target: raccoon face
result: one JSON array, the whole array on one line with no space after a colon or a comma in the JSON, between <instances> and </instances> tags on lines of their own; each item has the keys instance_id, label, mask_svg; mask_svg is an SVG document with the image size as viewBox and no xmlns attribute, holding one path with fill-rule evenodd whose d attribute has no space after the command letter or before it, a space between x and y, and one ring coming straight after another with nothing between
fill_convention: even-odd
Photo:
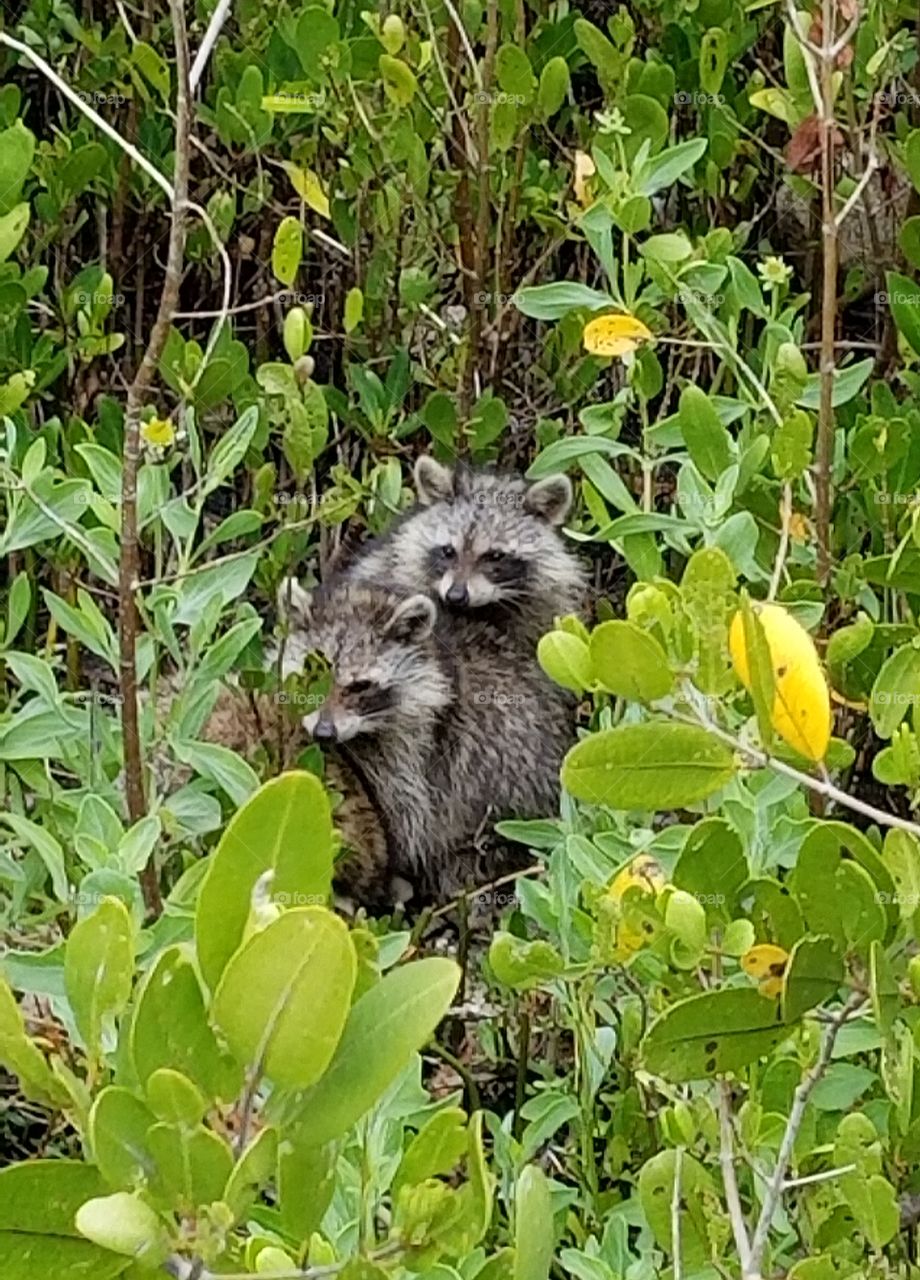
<instances>
[{"instance_id":1,"label":"raccoon face","mask_svg":"<svg viewBox=\"0 0 920 1280\"><path fill-rule=\"evenodd\" d=\"M568 554L562 549L555 528L564 520L572 501L571 484L566 476L554 476L530 485L518 478L450 471L429 457L422 457L415 468L416 489L423 508L406 526L407 572L415 572L450 608L475 609L520 600L546 586L562 556L568 566Z\"/></svg>"},{"instance_id":2,"label":"raccoon face","mask_svg":"<svg viewBox=\"0 0 920 1280\"><path fill-rule=\"evenodd\" d=\"M302 663L307 653L319 653L329 663L332 685L321 706L303 718L303 725L317 741L347 741L361 735L373 735L409 727L425 719L451 699L450 684L439 663L432 634L436 619L436 605L421 593L407 598L391 591L366 584L339 583L312 596L297 585L281 587L292 622L293 651Z\"/></svg>"}]
</instances>

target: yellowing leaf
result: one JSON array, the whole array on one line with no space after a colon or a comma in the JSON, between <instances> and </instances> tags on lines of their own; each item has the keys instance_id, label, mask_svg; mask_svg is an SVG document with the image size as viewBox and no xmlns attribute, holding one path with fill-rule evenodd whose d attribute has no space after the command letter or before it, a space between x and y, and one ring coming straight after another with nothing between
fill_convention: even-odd
<instances>
[{"instance_id":1,"label":"yellowing leaf","mask_svg":"<svg viewBox=\"0 0 920 1280\"><path fill-rule=\"evenodd\" d=\"M283 166L296 192L311 209L327 220L330 216L330 210L329 201L318 176L313 170L302 168L290 162L284 162Z\"/></svg>"},{"instance_id":2,"label":"yellowing leaf","mask_svg":"<svg viewBox=\"0 0 920 1280\"><path fill-rule=\"evenodd\" d=\"M653 335L646 325L635 317L626 313L613 313L594 318L585 326L583 334L583 343L586 350L593 355L618 357L633 352L641 342L650 340Z\"/></svg>"},{"instance_id":3,"label":"yellowing leaf","mask_svg":"<svg viewBox=\"0 0 920 1280\"><path fill-rule=\"evenodd\" d=\"M758 988L761 994L769 998L776 998L781 992L790 955L782 948L773 944L757 944L748 950L741 958L742 969L752 978L758 981Z\"/></svg>"},{"instance_id":4,"label":"yellowing leaf","mask_svg":"<svg viewBox=\"0 0 920 1280\"><path fill-rule=\"evenodd\" d=\"M576 151L573 183L575 198L584 208L590 205L593 199L589 185L590 179L596 174L596 166L591 156L582 151Z\"/></svg>"},{"instance_id":5,"label":"yellowing leaf","mask_svg":"<svg viewBox=\"0 0 920 1280\"><path fill-rule=\"evenodd\" d=\"M666 883L666 877L659 863L650 855L639 855L633 859L615 875L607 890L608 895L617 901L621 900L628 889L638 887L645 893L657 896Z\"/></svg>"},{"instance_id":6,"label":"yellowing leaf","mask_svg":"<svg viewBox=\"0 0 920 1280\"><path fill-rule=\"evenodd\" d=\"M830 740L832 721L829 691L812 639L798 621L779 604L763 604L754 606L760 620L770 653L774 676L774 699L771 719L774 729L787 744L806 758L817 761L824 757ZM743 685L750 691L751 682L742 615L739 610L731 624L729 645L734 668Z\"/></svg>"}]
</instances>

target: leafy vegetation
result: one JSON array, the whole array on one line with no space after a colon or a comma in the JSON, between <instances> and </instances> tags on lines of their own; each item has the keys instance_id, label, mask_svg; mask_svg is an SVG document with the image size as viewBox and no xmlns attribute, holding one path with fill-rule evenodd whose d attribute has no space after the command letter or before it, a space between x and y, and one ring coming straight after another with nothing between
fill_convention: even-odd
<instances>
[{"instance_id":1,"label":"leafy vegetation","mask_svg":"<svg viewBox=\"0 0 920 1280\"><path fill-rule=\"evenodd\" d=\"M915 12L880 0L817 0L804 8L727 0L638 0L632 5L433 0L368 11L340 0L119 3L31 0L0 18L0 548L7 570L0 595L0 1276L29 1277L418 1276L431 1280L841 1280L916 1276L920 1102L916 1091L920 992L920 506L920 80ZM532 852L531 871L480 891L493 919L485 941L464 902L419 917L342 918L332 893L337 799L299 725L328 676L312 664L287 679L273 601L286 576L324 578L343 543L382 534L411 503L410 462L421 453L578 481L566 535L593 570L591 612L559 619L538 644L542 670L580 699L578 740L564 760L561 813L500 823L500 837ZM283 711L248 741L216 741L206 728L226 689Z\"/></svg>"}]
</instances>

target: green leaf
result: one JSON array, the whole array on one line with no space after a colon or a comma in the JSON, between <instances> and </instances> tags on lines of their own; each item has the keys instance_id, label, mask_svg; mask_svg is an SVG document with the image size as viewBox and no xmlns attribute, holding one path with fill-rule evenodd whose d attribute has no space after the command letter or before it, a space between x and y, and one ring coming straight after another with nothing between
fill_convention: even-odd
<instances>
[{"instance_id":1,"label":"green leaf","mask_svg":"<svg viewBox=\"0 0 920 1280\"><path fill-rule=\"evenodd\" d=\"M449 1174L467 1151L467 1135L466 1114L460 1107L448 1107L431 1116L415 1136L403 1155L394 1180L393 1189L394 1197L399 1187L417 1185L431 1178Z\"/></svg>"},{"instance_id":2,"label":"green leaf","mask_svg":"<svg viewBox=\"0 0 920 1280\"><path fill-rule=\"evenodd\" d=\"M683 262L693 254L693 246L684 232L660 233L652 236L640 244L640 251L643 256L654 262L664 264L673 264Z\"/></svg>"},{"instance_id":3,"label":"green leaf","mask_svg":"<svg viewBox=\"0 0 920 1280\"><path fill-rule=\"evenodd\" d=\"M241 1065L285 1088L305 1088L317 1081L329 1064L348 1016L356 974L356 956L346 925L324 907L293 908L255 935L229 960L215 993L211 1015Z\"/></svg>"},{"instance_id":4,"label":"green leaf","mask_svg":"<svg viewBox=\"0 0 920 1280\"><path fill-rule=\"evenodd\" d=\"M665 651L653 636L632 622L617 619L602 623L592 631L590 639L590 659L594 674L601 687L618 697L648 703L667 697L673 690L674 680Z\"/></svg>"},{"instance_id":5,"label":"green leaf","mask_svg":"<svg viewBox=\"0 0 920 1280\"><path fill-rule=\"evenodd\" d=\"M897 979L890 961L880 941L876 939L871 944L869 954L869 982L872 1007L877 1027L884 1034L888 1034L900 1009L900 993Z\"/></svg>"},{"instance_id":6,"label":"green leaf","mask_svg":"<svg viewBox=\"0 0 920 1280\"><path fill-rule=\"evenodd\" d=\"M364 310L364 296L362 291L359 287L355 286L349 290L345 300L343 322L343 327L346 334L351 334L362 322Z\"/></svg>"},{"instance_id":7,"label":"green leaf","mask_svg":"<svg viewBox=\"0 0 920 1280\"><path fill-rule=\"evenodd\" d=\"M488 954L490 967L496 979L502 984L516 990L529 990L560 974L566 966L563 957L552 943L542 939L525 940L500 930L493 937Z\"/></svg>"},{"instance_id":8,"label":"green leaf","mask_svg":"<svg viewBox=\"0 0 920 1280\"><path fill-rule=\"evenodd\" d=\"M333 830L328 797L318 777L304 771L292 771L265 784L233 817L214 853L199 894L196 919L196 947L201 971L207 985L214 991L227 962L240 945L250 913L253 890L258 880L271 870L271 894L280 905L324 904L329 898L332 874Z\"/></svg>"},{"instance_id":9,"label":"green leaf","mask_svg":"<svg viewBox=\"0 0 920 1280\"><path fill-rule=\"evenodd\" d=\"M704 1079L738 1070L755 1062L787 1037L789 1028L780 1021L777 1005L752 988L726 988L689 997L673 1005L655 1020L640 1045L644 1069L675 1083Z\"/></svg>"},{"instance_id":10,"label":"green leaf","mask_svg":"<svg viewBox=\"0 0 920 1280\"><path fill-rule=\"evenodd\" d=\"M715 96L719 94L728 64L729 43L727 31L719 27L713 27L706 31L700 43L699 64L699 76L700 86L704 94Z\"/></svg>"},{"instance_id":11,"label":"green leaf","mask_svg":"<svg viewBox=\"0 0 920 1280\"><path fill-rule=\"evenodd\" d=\"M0 820L6 823L19 837L34 849L44 864L50 876L55 896L59 902L68 902L70 897L68 881L65 867L63 850L59 842L49 833L36 823L18 814L11 812L0 813Z\"/></svg>"},{"instance_id":12,"label":"green leaf","mask_svg":"<svg viewBox=\"0 0 920 1280\"><path fill-rule=\"evenodd\" d=\"M562 781L567 791L576 798L592 804L605 804L615 809L646 810L680 808L697 802L724 786L735 773L734 752L702 728L655 722L623 726L599 732L585 739L570 750L562 765Z\"/></svg>"},{"instance_id":13,"label":"green leaf","mask_svg":"<svg viewBox=\"0 0 920 1280\"><path fill-rule=\"evenodd\" d=\"M54 1075L42 1053L26 1032L23 1017L12 991L4 978L0 976L0 1065L17 1077L20 1090L25 1096L51 1108L65 1107L69 1099L66 1091Z\"/></svg>"},{"instance_id":14,"label":"green leaf","mask_svg":"<svg viewBox=\"0 0 920 1280\"><path fill-rule=\"evenodd\" d=\"M520 105L526 105L533 101L536 83L530 61L525 51L514 45L506 43L500 46L495 56L495 73L499 86L504 93L521 100Z\"/></svg>"},{"instance_id":15,"label":"green leaf","mask_svg":"<svg viewBox=\"0 0 920 1280\"><path fill-rule=\"evenodd\" d=\"M835 997L844 979L843 960L829 936L801 938L792 949L785 973L782 1000L783 1019L788 1023L798 1021L806 1012Z\"/></svg>"},{"instance_id":16,"label":"green leaf","mask_svg":"<svg viewBox=\"0 0 920 1280\"><path fill-rule=\"evenodd\" d=\"M328 219L330 215L330 206L329 201L320 179L314 170L307 168L302 168L290 162L282 162L282 166L285 170L296 192L308 207L322 217Z\"/></svg>"},{"instance_id":17,"label":"green leaf","mask_svg":"<svg viewBox=\"0 0 920 1280\"><path fill-rule=\"evenodd\" d=\"M21 192L32 165L35 147L35 136L20 120L16 120L10 127L0 132L0 215L9 213L20 201ZM0 261L7 255L0 253Z\"/></svg>"},{"instance_id":18,"label":"green leaf","mask_svg":"<svg viewBox=\"0 0 920 1280\"><path fill-rule=\"evenodd\" d=\"M907 341L916 354L920 354L920 287L909 278L897 272L891 271L886 273L887 300L897 328Z\"/></svg>"},{"instance_id":19,"label":"green leaf","mask_svg":"<svg viewBox=\"0 0 920 1280\"><path fill-rule=\"evenodd\" d=\"M207 1102L197 1087L188 1077L171 1068L159 1068L151 1074L146 1083L147 1099L151 1110L158 1119L170 1124L183 1124L193 1126L201 1122L207 1109Z\"/></svg>"},{"instance_id":20,"label":"green leaf","mask_svg":"<svg viewBox=\"0 0 920 1280\"><path fill-rule=\"evenodd\" d=\"M693 462L704 476L713 481L717 481L735 459L732 439L706 393L693 384L688 384L681 393L679 405L679 417L682 434Z\"/></svg>"},{"instance_id":21,"label":"green leaf","mask_svg":"<svg viewBox=\"0 0 920 1280\"><path fill-rule=\"evenodd\" d=\"M219 1046L207 1019L203 997L192 956L185 947L173 946L161 952L142 985L137 1001L130 1037L131 1050L136 1073L142 1086L159 1068L172 1068L189 1078L207 1098L230 1102L241 1089L242 1074L235 1062Z\"/></svg>"},{"instance_id":22,"label":"green leaf","mask_svg":"<svg viewBox=\"0 0 920 1280\"><path fill-rule=\"evenodd\" d=\"M239 1221L247 1214L258 1194L273 1178L277 1162L279 1145L277 1131L268 1127L262 1129L248 1145L233 1170L221 1198L230 1207L235 1219Z\"/></svg>"},{"instance_id":23,"label":"green leaf","mask_svg":"<svg viewBox=\"0 0 920 1280\"><path fill-rule=\"evenodd\" d=\"M920 686L920 649L909 643L897 649L885 660L873 684L869 702L870 718L877 734L882 738L890 738L906 715L916 703Z\"/></svg>"},{"instance_id":24,"label":"green leaf","mask_svg":"<svg viewBox=\"0 0 920 1280\"><path fill-rule=\"evenodd\" d=\"M814 429L813 420L805 410L799 410L788 415L774 434L772 442L772 459L774 470L778 478L784 481L790 481L799 478L811 464L812 444Z\"/></svg>"},{"instance_id":25,"label":"green leaf","mask_svg":"<svg viewBox=\"0 0 920 1280\"><path fill-rule=\"evenodd\" d=\"M306 1239L319 1228L336 1190L337 1146L331 1142L317 1148L310 1142L308 1129L301 1127L285 1133L285 1140L279 1145L277 1182L282 1226L289 1235L298 1239Z\"/></svg>"},{"instance_id":26,"label":"green leaf","mask_svg":"<svg viewBox=\"0 0 920 1280\"><path fill-rule=\"evenodd\" d=\"M730 915L736 908L739 892L749 879L749 869L739 836L724 818L712 817L697 823L688 836L674 869L672 879L675 886L695 895L702 904L718 909L721 915Z\"/></svg>"},{"instance_id":27,"label":"green leaf","mask_svg":"<svg viewBox=\"0 0 920 1280\"><path fill-rule=\"evenodd\" d=\"M89 1130L95 1162L112 1188L133 1189L151 1181L156 1176L156 1165L147 1143L147 1133L157 1119L152 1111L128 1089L120 1086L107 1086L97 1097L89 1115Z\"/></svg>"},{"instance_id":28,"label":"green leaf","mask_svg":"<svg viewBox=\"0 0 920 1280\"><path fill-rule=\"evenodd\" d=\"M687 1151L668 1149L647 1160L639 1175L638 1186L639 1201L657 1244L670 1255L674 1252L672 1203L679 1169L681 1222L680 1245L684 1275L702 1275L706 1273L711 1256L714 1206L720 1203L713 1181L704 1167Z\"/></svg>"},{"instance_id":29,"label":"green leaf","mask_svg":"<svg viewBox=\"0 0 920 1280\"><path fill-rule=\"evenodd\" d=\"M615 305L615 301L610 295L576 282L558 282L539 286L530 286L517 290L514 295L514 303L518 310L530 318L541 320L558 320L576 308L585 308L594 311Z\"/></svg>"},{"instance_id":30,"label":"green leaf","mask_svg":"<svg viewBox=\"0 0 920 1280\"><path fill-rule=\"evenodd\" d=\"M303 244L303 235L301 223L296 217L288 216L283 219L275 232L272 251L272 270L277 279L287 286L293 285L302 258Z\"/></svg>"},{"instance_id":31,"label":"green leaf","mask_svg":"<svg viewBox=\"0 0 920 1280\"><path fill-rule=\"evenodd\" d=\"M113 1027L115 1018L125 1007L130 997L134 972L134 929L128 909L116 897L105 898L94 912L76 923L67 941L64 965L65 988L78 1030L91 1054L98 1057L102 1054L104 1033Z\"/></svg>"},{"instance_id":32,"label":"green leaf","mask_svg":"<svg viewBox=\"0 0 920 1280\"><path fill-rule=\"evenodd\" d=\"M28 203L20 203L14 207L7 213L0 215L0 263L5 262L13 252L24 235L30 220L31 211Z\"/></svg>"},{"instance_id":33,"label":"green leaf","mask_svg":"<svg viewBox=\"0 0 920 1280\"><path fill-rule=\"evenodd\" d=\"M101 1247L143 1262L145 1266L156 1267L166 1258L169 1250L169 1242L164 1225L156 1213L140 1196L121 1191L111 1195L92 1199L81 1205L75 1216L75 1224L79 1233Z\"/></svg>"},{"instance_id":34,"label":"green leaf","mask_svg":"<svg viewBox=\"0 0 920 1280\"><path fill-rule=\"evenodd\" d=\"M875 360L871 357L846 367L835 369L832 396L832 406L837 409L848 403L858 395L875 368ZM805 389L796 402L799 407L817 411L820 405L820 374L808 374ZM920 291L914 294L920 301ZM918 319L918 334L920 334L920 319Z\"/></svg>"},{"instance_id":35,"label":"green leaf","mask_svg":"<svg viewBox=\"0 0 920 1280\"><path fill-rule=\"evenodd\" d=\"M859 1195L847 1200L860 1229L874 1249L880 1250L895 1237L900 1227L900 1206L894 1186L880 1174L876 1174L859 1183Z\"/></svg>"},{"instance_id":36,"label":"green leaf","mask_svg":"<svg viewBox=\"0 0 920 1280\"><path fill-rule=\"evenodd\" d=\"M634 187L641 195L648 197L672 185L684 173L695 165L703 157L708 145L708 140L701 138L683 142L667 148L656 156L649 158L634 179Z\"/></svg>"},{"instance_id":37,"label":"green leaf","mask_svg":"<svg viewBox=\"0 0 920 1280\"><path fill-rule=\"evenodd\" d=\"M448 1009L459 985L460 971L455 962L441 958L427 958L390 971L354 1004L328 1070L312 1089L298 1096L309 1142L318 1146L342 1135L373 1106L424 1045Z\"/></svg>"},{"instance_id":38,"label":"green leaf","mask_svg":"<svg viewBox=\"0 0 920 1280\"><path fill-rule=\"evenodd\" d=\"M538 662L548 677L562 687L580 694L591 685L593 676L589 647L581 637L556 629L541 637L537 649Z\"/></svg>"},{"instance_id":39,"label":"green leaf","mask_svg":"<svg viewBox=\"0 0 920 1280\"><path fill-rule=\"evenodd\" d=\"M203 1126L188 1127L157 1123L148 1131L147 1141L159 1171L158 1201L180 1211L186 1206L208 1205L221 1199L233 1167L233 1155L228 1140Z\"/></svg>"},{"instance_id":40,"label":"green leaf","mask_svg":"<svg viewBox=\"0 0 920 1280\"><path fill-rule=\"evenodd\" d=\"M515 1209L515 1246L513 1280L547 1280L552 1263L555 1241L553 1211L549 1183L543 1171L537 1165L528 1165L521 1173L516 1186L514 1205Z\"/></svg>"},{"instance_id":41,"label":"green leaf","mask_svg":"<svg viewBox=\"0 0 920 1280\"><path fill-rule=\"evenodd\" d=\"M380 55L378 64L386 96L398 107L404 108L410 105L416 93L418 85L415 75L406 62L385 53Z\"/></svg>"},{"instance_id":42,"label":"green leaf","mask_svg":"<svg viewBox=\"0 0 920 1280\"><path fill-rule=\"evenodd\" d=\"M557 56L550 59L544 66L540 76L537 98L538 111L543 120L547 120L557 113L564 104L570 87L570 77L568 65L563 57Z\"/></svg>"}]
</instances>

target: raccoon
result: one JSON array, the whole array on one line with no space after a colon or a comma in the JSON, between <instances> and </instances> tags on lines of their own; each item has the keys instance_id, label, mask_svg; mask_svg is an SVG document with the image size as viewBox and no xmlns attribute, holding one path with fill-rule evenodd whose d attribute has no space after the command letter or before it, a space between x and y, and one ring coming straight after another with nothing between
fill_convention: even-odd
<instances>
[{"instance_id":1,"label":"raccoon","mask_svg":"<svg viewBox=\"0 0 920 1280\"><path fill-rule=\"evenodd\" d=\"M549 682L518 637L486 617L472 617L465 622L462 646L457 647L455 622L426 595L405 596L388 587L355 581L346 576L311 597L299 587L288 590L293 613L300 616L289 638L286 657L296 669L313 650L324 654L332 669L332 688L324 704L303 720L313 738L333 746L337 757L358 779L382 818L388 852L385 871L357 861L361 884L406 880L428 897L443 899L516 867L515 858L489 842L485 831L499 818L544 816L558 809L560 763L574 736L571 696Z\"/></svg>"},{"instance_id":2,"label":"raccoon","mask_svg":"<svg viewBox=\"0 0 920 1280\"><path fill-rule=\"evenodd\" d=\"M284 586L291 628L283 657L284 672L301 669L308 654L318 652L330 663L332 686L321 706L304 717L303 726L315 740L332 749L330 780L341 787L348 801L365 795L378 816L383 839L361 838L354 865L345 868L347 886L366 900L368 890L376 885L378 898L390 885L398 898L406 893L394 877L407 877L411 885L422 879L425 867L445 855L448 836L435 805L429 769L437 751L440 718L455 697L451 670L434 635L438 612L432 599L422 594L408 595L377 585L339 580L310 594L293 582Z\"/></svg>"},{"instance_id":3,"label":"raccoon","mask_svg":"<svg viewBox=\"0 0 920 1280\"><path fill-rule=\"evenodd\" d=\"M407 591L424 590L437 595L447 608L465 615L478 615L515 633L532 647L557 615L581 611L586 591L585 575L575 556L565 547L557 531L570 509L573 489L566 475L553 476L529 485L522 477L456 467L453 471L426 455L415 463L415 483L420 506L409 512L390 533L360 554L348 573L356 581L388 580Z\"/></svg>"}]
</instances>

